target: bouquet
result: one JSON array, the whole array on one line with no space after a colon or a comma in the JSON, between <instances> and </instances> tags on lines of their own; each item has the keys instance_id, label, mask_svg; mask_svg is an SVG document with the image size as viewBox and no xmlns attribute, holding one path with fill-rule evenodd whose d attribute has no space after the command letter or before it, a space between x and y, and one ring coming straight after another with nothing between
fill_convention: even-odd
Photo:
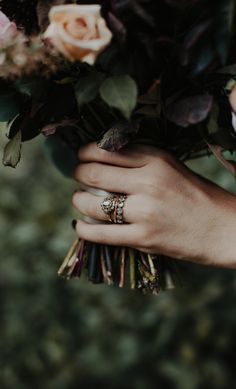
<instances>
[{"instance_id":1,"label":"bouquet","mask_svg":"<svg viewBox=\"0 0 236 389\"><path fill-rule=\"evenodd\" d=\"M226 160L223 152L236 150L235 118L228 101L228 95L236 84L236 57L234 43L235 0L180 0L102 0L95 4L91 1L35 0L16 1L14 5L4 0L0 2L2 9L0 16L0 121L7 122L9 140L3 152L3 164L15 168L21 157L22 142L28 141L41 134L45 136L45 144L54 162L65 175L71 175L77 163L77 151L80 146L92 141L98 142L98 146L110 152L117 151L129 143L149 144L167 150L183 161L212 153L235 175L235 162ZM85 275L94 283L107 283L155 294L175 284L176 278L175 262L168 258L145 254L131 248L104 246L76 238L58 273L67 278ZM88 187L84 190L95 190Z\"/></svg>"}]
</instances>

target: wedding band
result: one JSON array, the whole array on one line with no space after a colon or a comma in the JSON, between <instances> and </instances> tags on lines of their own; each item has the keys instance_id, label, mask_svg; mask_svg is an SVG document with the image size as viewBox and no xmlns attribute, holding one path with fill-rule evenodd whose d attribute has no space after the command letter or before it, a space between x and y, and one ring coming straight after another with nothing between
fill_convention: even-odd
<instances>
[{"instance_id":1,"label":"wedding band","mask_svg":"<svg viewBox=\"0 0 236 389\"><path fill-rule=\"evenodd\" d=\"M121 195L116 199L115 204L114 216L113 219L115 224L124 224L124 220L123 216L124 210L125 200L127 199L127 195Z\"/></svg>"}]
</instances>

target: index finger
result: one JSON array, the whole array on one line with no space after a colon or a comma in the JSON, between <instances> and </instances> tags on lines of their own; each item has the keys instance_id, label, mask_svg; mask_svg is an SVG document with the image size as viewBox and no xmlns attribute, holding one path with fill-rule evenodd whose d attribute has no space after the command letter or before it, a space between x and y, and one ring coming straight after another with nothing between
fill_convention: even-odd
<instances>
[{"instance_id":1,"label":"index finger","mask_svg":"<svg viewBox=\"0 0 236 389\"><path fill-rule=\"evenodd\" d=\"M93 142L81 147L78 153L78 157L81 162L97 162L123 167L131 168L135 168L142 167L146 165L147 155L144 151L144 146L129 146L125 147L119 151L113 152L107 151L98 147L97 143Z\"/></svg>"}]
</instances>

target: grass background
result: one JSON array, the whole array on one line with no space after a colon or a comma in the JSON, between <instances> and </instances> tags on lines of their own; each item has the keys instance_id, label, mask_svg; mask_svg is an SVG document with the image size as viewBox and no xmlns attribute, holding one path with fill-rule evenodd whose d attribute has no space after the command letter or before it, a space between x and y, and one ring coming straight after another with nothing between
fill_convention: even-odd
<instances>
[{"instance_id":1,"label":"grass background","mask_svg":"<svg viewBox=\"0 0 236 389\"><path fill-rule=\"evenodd\" d=\"M107 388L147 389L158 388L196 389L201 388L229 388L235 386L235 335L236 313L235 296L236 280L235 271L201 267L191 264L180 263L184 286L176 291L163 293L158 297L144 297L132 292L118 290L104 286L94 286L85 282L75 281L66 282L57 278L57 269L74 237L70 223L75 214L71 204L71 196L77 184L60 175L45 155L42 138L24 145L23 158L17 170L0 167L0 332L0 388L5 389L52 389L93 388L99 384ZM233 192L236 187L233 179L212 157L192 162L190 167L203 173ZM3 128L0 140L0 150L5 141Z\"/></svg>"}]
</instances>

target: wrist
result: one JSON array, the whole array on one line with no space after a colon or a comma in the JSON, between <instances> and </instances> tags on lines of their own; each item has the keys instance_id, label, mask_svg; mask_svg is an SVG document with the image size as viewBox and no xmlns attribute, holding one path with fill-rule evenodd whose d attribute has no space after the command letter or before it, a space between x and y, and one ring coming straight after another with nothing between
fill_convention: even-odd
<instances>
[{"instance_id":1,"label":"wrist","mask_svg":"<svg viewBox=\"0 0 236 389\"><path fill-rule=\"evenodd\" d=\"M210 224L208 232L206 235L206 264L222 267L236 269L236 197L226 192L225 191L221 201L217 201L217 203L212 204L212 209L210 215Z\"/></svg>"}]
</instances>

